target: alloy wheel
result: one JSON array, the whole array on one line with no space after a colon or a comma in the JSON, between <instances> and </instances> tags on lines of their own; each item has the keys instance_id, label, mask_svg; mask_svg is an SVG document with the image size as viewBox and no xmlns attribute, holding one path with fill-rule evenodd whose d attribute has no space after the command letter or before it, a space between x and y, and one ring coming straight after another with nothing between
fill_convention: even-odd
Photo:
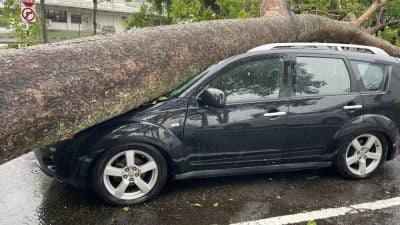
<instances>
[{"instance_id":1,"label":"alloy wheel","mask_svg":"<svg viewBox=\"0 0 400 225\"><path fill-rule=\"evenodd\" d=\"M365 134L355 138L349 145L346 152L346 163L348 168L352 173L356 175L363 176L373 172L379 165L383 154L382 144L380 140L376 136L369 134Z\"/></svg>"},{"instance_id":2,"label":"alloy wheel","mask_svg":"<svg viewBox=\"0 0 400 225\"><path fill-rule=\"evenodd\" d=\"M139 150L127 150L117 154L108 161L103 173L103 181L108 192L117 198L127 200L134 200L143 197L153 189L156 183L158 176L158 167L154 159L148 154Z\"/></svg>"}]
</instances>

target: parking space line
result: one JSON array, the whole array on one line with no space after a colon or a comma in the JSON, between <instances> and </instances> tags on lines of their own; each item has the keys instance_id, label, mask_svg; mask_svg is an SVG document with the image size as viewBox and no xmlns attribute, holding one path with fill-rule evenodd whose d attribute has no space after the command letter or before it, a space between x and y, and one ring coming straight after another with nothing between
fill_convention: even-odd
<instances>
[{"instance_id":1,"label":"parking space line","mask_svg":"<svg viewBox=\"0 0 400 225\"><path fill-rule=\"evenodd\" d=\"M297 223L310 221L329 218L334 217L343 216L347 214L356 214L368 210L377 210L391 207L400 205L400 197L393 198L372 202L353 205L347 207L333 208L325 209L309 212L307 212L290 215L281 216L264 219L233 224L231 225L280 225Z\"/></svg>"}]
</instances>

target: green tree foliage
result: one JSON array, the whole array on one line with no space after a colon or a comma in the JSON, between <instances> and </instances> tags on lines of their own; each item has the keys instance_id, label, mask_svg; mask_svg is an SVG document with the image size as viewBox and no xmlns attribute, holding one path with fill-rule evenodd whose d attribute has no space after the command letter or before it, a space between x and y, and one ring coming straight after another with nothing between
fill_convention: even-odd
<instances>
[{"instance_id":1,"label":"green tree foliage","mask_svg":"<svg viewBox=\"0 0 400 225\"><path fill-rule=\"evenodd\" d=\"M218 16L225 19L228 18L243 18L258 17L260 12L260 1L254 0L216 0L217 5L220 7L220 12L219 10Z\"/></svg>"},{"instance_id":2,"label":"green tree foliage","mask_svg":"<svg viewBox=\"0 0 400 225\"><path fill-rule=\"evenodd\" d=\"M167 23L171 22L170 21L170 13L172 4L172 0L150 0L147 2L149 2L151 6L150 10L154 12L159 16L160 24ZM165 20L167 21L164 21Z\"/></svg>"},{"instance_id":3,"label":"green tree foliage","mask_svg":"<svg viewBox=\"0 0 400 225\"><path fill-rule=\"evenodd\" d=\"M22 45L33 45L39 42L40 27L38 22L33 23L27 26L25 22L22 19L20 15L20 5L14 0L7 0L4 2L3 15L0 19L1 23L7 24L7 27L13 36L17 37L18 43Z\"/></svg>"},{"instance_id":4,"label":"green tree foliage","mask_svg":"<svg viewBox=\"0 0 400 225\"><path fill-rule=\"evenodd\" d=\"M391 28L389 27L384 30L385 31L379 32L378 36L381 38L390 42L396 44L400 46L399 29L397 28Z\"/></svg>"},{"instance_id":5,"label":"green tree foliage","mask_svg":"<svg viewBox=\"0 0 400 225\"><path fill-rule=\"evenodd\" d=\"M202 0L173 0L171 12L173 18L173 22L176 23L185 23L196 22L204 20L209 20L216 19L216 14L206 5L202 3Z\"/></svg>"},{"instance_id":6,"label":"green tree foliage","mask_svg":"<svg viewBox=\"0 0 400 225\"><path fill-rule=\"evenodd\" d=\"M180 23L185 23L196 22L204 20L224 19L233 18L240 18L257 17L259 14L259 9L260 1L256 0L149 0L147 6L142 6L140 12L134 13L127 19L126 26L128 29L132 27L141 27L152 26L161 24Z\"/></svg>"},{"instance_id":7,"label":"green tree foliage","mask_svg":"<svg viewBox=\"0 0 400 225\"><path fill-rule=\"evenodd\" d=\"M239 18L243 18L256 17L259 15L260 1L254 0L173 0L171 12L174 22L178 23L195 22L205 20L222 19Z\"/></svg>"},{"instance_id":8,"label":"green tree foliage","mask_svg":"<svg viewBox=\"0 0 400 225\"><path fill-rule=\"evenodd\" d=\"M142 7L141 11L130 16L127 21L127 28L153 26L163 24L199 22L197 21L220 19L241 18L258 17L260 6L260 0L149 0L147 5ZM372 4L372 0L289 0L289 4L292 11L296 13L308 13L320 15L333 19L340 20L347 19L349 14L354 13L356 17L362 15ZM377 24L400 20L400 0L391 0L384 6L384 10L380 17L376 16L371 17L364 25L365 28L377 26ZM400 44L400 23L379 32L378 36L394 44Z\"/></svg>"},{"instance_id":9,"label":"green tree foliage","mask_svg":"<svg viewBox=\"0 0 400 225\"><path fill-rule=\"evenodd\" d=\"M149 6L145 4L144 3L141 7L139 12L132 13L127 19L125 23L126 28L128 29L137 27L138 28L149 27L159 25L159 16L154 15L149 8Z\"/></svg>"},{"instance_id":10,"label":"green tree foliage","mask_svg":"<svg viewBox=\"0 0 400 225\"><path fill-rule=\"evenodd\" d=\"M296 13L309 13L316 14L328 17L334 19L341 20L346 19L349 13L354 13L357 17L361 15L365 12L372 3L372 0L288 0L292 11ZM381 22L386 23L384 22L395 21L400 20L400 0L391 0L384 6L384 10L382 14ZM398 44L400 41L400 28L399 24L391 27L388 27L383 31L378 34L378 36L394 44ZM365 28L374 27L378 22L378 16L372 16L364 25Z\"/></svg>"},{"instance_id":11,"label":"green tree foliage","mask_svg":"<svg viewBox=\"0 0 400 225\"><path fill-rule=\"evenodd\" d=\"M334 19L343 19L351 12L358 16L362 14L370 5L372 1L370 0L288 0L292 10L296 13L309 13L316 14L328 17Z\"/></svg>"}]
</instances>

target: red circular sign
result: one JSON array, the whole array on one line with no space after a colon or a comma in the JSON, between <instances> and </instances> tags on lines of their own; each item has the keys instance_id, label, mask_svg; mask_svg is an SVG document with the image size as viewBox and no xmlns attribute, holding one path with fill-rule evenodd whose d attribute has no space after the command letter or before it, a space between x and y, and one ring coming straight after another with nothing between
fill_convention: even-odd
<instances>
[{"instance_id":1,"label":"red circular sign","mask_svg":"<svg viewBox=\"0 0 400 225\"><path fill-rule=\"evenodd\" d=\"M27 7L31 7L35 4L35 0L22 0L23 5Z\"/></svg>"},{"instance_id":2,"label":"red circular sign","mask_svg":"<svg viewBox=\"0 0 400 225\"><path fill-rule=\"evenodd\" d=\"M29 23L35 20L36 16L35 11L33 9L29 8L24 8L21 13L24 20L25 20Z\"/></svg>"}]
</instances>

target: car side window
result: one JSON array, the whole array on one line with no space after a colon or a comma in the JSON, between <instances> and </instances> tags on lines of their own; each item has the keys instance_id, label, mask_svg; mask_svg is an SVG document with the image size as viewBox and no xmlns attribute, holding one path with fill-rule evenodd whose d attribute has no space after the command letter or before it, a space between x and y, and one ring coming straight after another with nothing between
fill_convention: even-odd
<instances>
[{"instance_id":1,"label":"car side window","mask_svg":"<svg viewBox=\"0 0 400 225\"><path fill-rule=\"evenodd\" d=\"M386 67L386 65L376 63L357 61L351 61L352 66L358 78L362 79L362 85L361 90L366 91L377 91L381 90L382 87L384 82Z\"/></svg>"},{"instance_id":2,"label":"car side window","mask_svg":"<svg viewBox=\"0 0 400 225\"><path fill-rule=\"evenodd\" d=\"M259 100L271 98L278 98L280 93L280 89L284 72L284 61L283 57L270 57L266 58L253 59L250 61L246 61L234 66L221 74L218 78L210 83L210 87L219 89L225 93L227 101L225 102L229 103Z\"/></svg>"},{"instance_id":3,"label":"car side window","mask_svg":"<svg viewBox=\"0 0 400 225\"><path fill-rule=\"evenodd\" d=\"M295 78L294 91L296 96L324 95L341 94L349 93L351 86L349 73L344 60L336 58L301 57L297 57L295 67Z\"/></svg>"}]
</instances>

